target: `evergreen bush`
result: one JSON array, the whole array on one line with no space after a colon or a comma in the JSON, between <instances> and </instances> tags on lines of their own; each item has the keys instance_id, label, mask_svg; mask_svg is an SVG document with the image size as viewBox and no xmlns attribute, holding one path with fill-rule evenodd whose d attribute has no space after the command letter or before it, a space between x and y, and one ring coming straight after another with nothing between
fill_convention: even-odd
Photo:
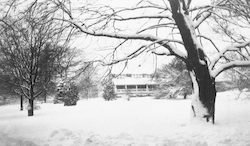
<instances>
[{"instance_id":1,"label":"evergreen bush","mask_svg":"<svg viewBox=\"0 0 250 146\"><path fill-rule=\"evenodd\" d=\"M156 99L160 99L165 98L169 99L171 98L175 98L179 95L183 96L184 99L186 99L187 95L191 94L192 92L192 84L191 79L187 70L186 67L185 63L181 60L177 58L173 58L173 59L170 63L165 65L160 69L157 70L156 79L159 85L157 88L157 90L154 95Z\"/></svg>"},{"instance_id":2,"label":"evergreen bush","mask_svg":"<svg viewBox=\"0 0 250 146\"><path fill-rule=\"evenodd\" d=\"M113 100L117 98L117 96L114 89L114 82L113 84L112 79L109 79L109 80L106 84L104 88L103 97L106 101L108 101Z\"/></svg>"},{"instance_id":3,"label":"evergreen bush","mask_svg":"<svg viewBox=\"0 0 250 146\"><path fill-rule=\"evenodd\" d=\"M55 105L57 103L63 102L64 104L64 106L71 106L76 105L78 100L79 100L78 91L78 89L75 83L73 82L71 82L67 84L64 83L63 85L63 83L58 86L58 93L55 98L54 101Z\"/></svg>"}]
</instances>

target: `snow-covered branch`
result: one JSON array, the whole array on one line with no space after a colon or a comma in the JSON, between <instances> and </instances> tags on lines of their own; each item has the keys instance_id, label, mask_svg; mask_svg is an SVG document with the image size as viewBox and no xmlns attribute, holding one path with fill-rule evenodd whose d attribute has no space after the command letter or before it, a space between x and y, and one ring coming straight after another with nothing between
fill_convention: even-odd
<instances>
[{"instance_id":1,"label":"snow-covered branch","mask_svg":"<svg viewBox=\"0 0 250 146\"><path fill-rule=\"evenodd\" d=\"M137 16L133 17L121 18L123 17L118 18L114 18L114 20L119 21L135 20L140 19L161 19L165 18L171 20L172 20L172 17L168 15L165 15L159 14L157 15L151 15Z\"/></svg>"},{"instance_id":2,"label":"snow-covered branch","mask_svg":"<svg viewBox=\"0 0 250 146\"><path fill-rule=\"evenodd\" d=\"M172 22L173 23L165 23L154 25L144 28L143 29L138 31L138 33L142 33L142 32L154 29L163 28L169 28L173 29L178 28L174 25L176 24Z\"/></svg>"},{"instance_id":3,"label":"snow-covered branch","mask_svg":"<svg viewBox=\"0 0 250 146\"><path fill-rule=\"evenodd\" d=\"M130 60L136 57L146 50L147 48L147 47L143 45L144 46L142 46L134 51L130 53L126 56L122 58L114 60L110 63L106 65L111 65L124 61Z\"/></svg>"},{"instance_id":4,"label":"snow-covered branch","mask_svg":"<svg viewBox=\"0 0 250 146\"><path fill-rule=\"evenodd\" d=\"M154 41L159 39L161 39L152 35L144 34L126 34L105 32L99 32L92 30L90 30L86 29L84 25L83 26L78 24L78 23L72 20L68 20L64 19L63 21L66 21L72 24L76 27L82 32L88 35L94 36L98 36L114 38L119 39L130 39L137 40ZM57 19L60 20L62 19Z\"/></svg>"},{"instance_id":5,"label":"snow-covered branch","mask_svg":"<svg viewBox=\"0 0 250 146\"><path fill-rule=\"evenodd\" d=\"M147 34L126 34L111 32L100 32L92 30L87 29L84 25L81 25L76 22L73 20L69 20L63 19L64 22L65 21L70 23L80 30L82 32L88 35L99 37L106 37L119 39L132 40L140 40L149 41L160 45L164 47L170 51L172 55L176 55L176 56L184 58L186 57L186 53L181 50L170 43L170 42L181 43L183 43L177 40L162 39L156 36L151 35ZM62 19L61 19L53 18L57 20L62 20Z\"/></svg>"},{"instance_id":6,"label":"snow-covered branch","mask_svg":"<svg viewBox=\"0 0 250 146\"><path fill-rule=\"evenodd\" d=\"M197 20L197 21L194 22L194 27L197 28L201 25L199 24L202 24L205 20L211 16L211 12L205 11L207 12L205 12L202 14L201 15Z\"/></svg>"},{"instance_id":7,"label":"snow-covered branch","mask_svg":"<svg viewBox=\"0 0 250 146\"><path fill-rule=\"evenodd\" d=\"M149 50L150 51L155 54L158 55L176 55L176 56L181 58L184 59L187 57L187 53L185 49L181 50L178 48L176 48L173 50L166 49L162 50L158 50L156 49L160 47L158 46L159 47L155 47ZM166 39L162 39L164 40L158 40L154 42L153 42L147 46L146 47L148 48L153 45L158 43L159 42L164 41L166 43L171 42L176 43L180 43L178 44L184 45L182 41L176 40Z\"/></svg>"},{"instance_id":8,"label":"snow-covered branch","mask_svg":"<svg viewBox=\"0 0 250 146\"><path fill-rule=\"evenodd\" d=\"M153 5L146 5L144 6L140 6L129 8L124 8L115 12L114 14L122 13L132 11L141 10L145 10L145 12L148 8L148 10L153 9L157 10L160 11L158 10L162 11L171 10L168 8L165 7L167 6Z\"/></svg>"},{"instance_id":9,"label":"snow-covered branch","mask_svg":"<svg viewBox=\"0 0 250 146\"><path fill-rule=\"evenodd\" d=\"M225 53L228 51L239 51L240 49L250 45L250 41L240 44L233 45L226 47L222 50L216 54L211 58L211 62L209 66L209 69L212 70L213 70L216 64L220 59L220 58L224 57Z\"/></svg>"},{"instance_id":10,"label":"snow-covered branch","mask_svg":"<svg viewBox=\"0 0 250 146\"><path fill-rule=\"evenodd\" d=\"M200 37L204 39L209 41L214 47L218 52L220 52L218 48L212 39L211 39L207 37L202 35L199 35L196 37Z\"/></svg>"},{"instance_id":11,"label":"snow-covered branch","mask_svg":"<svg viewBox=\"0 0 250 146\"><path fill-rule=\"evenodd\" d=\"M207 5L196 7L190 10L191 11L201 11L199 12L198 12L196 16L195 15L194 20L197 20L194 23L195 28L198 28L200 25L201 24L208 18L213 14L214 14L213 10L214 8L218 8L220 4L221 5L224 2L222 1L217 1L219 2L213 5Z\"/></svg>"},{"instance_id":12,"label":"snow-covered branch","mask_svg":"<svg viewBox=\"0 0 250 146\"><path fill-rule=\"evenodd\" d=\"M152 48L151 46L152 46L159 43L159 42L163 42L167 43L170 42L174 42L179 43L183 45L183 42L177 40L163 39L161 40L157 40L153 42L148 45L143 45L139 48L130 53L126 56L122 58L114 60L110 63L106 65L110 65L118 63L124 61L130 60L136 57L147 50L147 52L152 52L153 54L160 55L174 55L183 59L185 59L187 56L187 52L184 50L180 50L177 48L174 49L170 51L169 49L165 49L157 50L162 44Z\"/></svg>"},{"instance_id":13,"label":"snow-covered branch","mask_svg":"<svg viewBox=\"0 0 250 146\"><path fill-rule=\"evenodd\" d=\"M152 53L158 55L170 55L171 54L168 50L164 49L166 50L153 50Z\"/></svg>"},{"instance_id":14,"label":"snow-covered branch","mask_svg":"<svg viewBox=\"0 0 250 146\"><path fill-rule=\"evenodd\" d=\"M250 67L250 61L231 61L233 62L229 62L220 66L220 67L212 71L211 70L211 75L214 77L218 76L220 73L226 70L236 67Z\"/></svg>"}]
</instances>

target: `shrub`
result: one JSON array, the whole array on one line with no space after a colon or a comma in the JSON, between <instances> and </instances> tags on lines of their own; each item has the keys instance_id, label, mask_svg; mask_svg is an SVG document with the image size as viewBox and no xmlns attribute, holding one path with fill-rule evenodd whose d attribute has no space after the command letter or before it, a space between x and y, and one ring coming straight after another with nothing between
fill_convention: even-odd
<instances>
[{"instance_id":1,"label":"shrub","mask_svg":"<svg viewBox=\"0 0 250 146\"><path fill-rule=\"evenodd\" d=\"M113 84L112 79L109 79L109 80L106 84L104 88L103 98L108 101L113 100L117 98L117 96L114 89L114 82Z\"/></svg>"},{"instance_id":2,"label":"shrub","mask_svg":"<svg viewBox=\"0 0 250 146\"><path fill-rule=\"evenodd\" d=\"M34 104L33 107L34 110L38 110L41 109L41 106L36 104L36 102L32 103ZM29 104L28 104L26 108L26 110L30 110L31 108Z\"/></svg>"},{"instance_id":3,"label":"shrub","mask_svg":"<svg viewBox=\"0 0 250 146\"><path fill-rule=\"evenodd\" d=\"M75 83L73 82L69 82L71 83L61 83L58 87L58 93L55 98L54 100L54 104L62 102L64 103L64 106L71 106L76 105L78 100L79 100L78 91L78 89Z\"/></svg>"},{"instance_id":4,"label":"shrub","mask_svg":"<svg viewBox=\"0 0 250 146\"><path fill-rule=\"evenodd\" d=\"M156 99L173 99L177 98L178 94L179 95L183 96L184 99L186 99L186 96L192 93L191 92L188 88L187 88L183 86L169 86L165 85L167 86L162 86L158 87L158 88L154 95Z\"/></svg>"},{"instance_id":5,"label":"shrub","mask_svg":"<svg viewBox=\"0 0 250 146\"><path fill-rule=\"evenodd\" d=\"M192 84L191 79L187 70L184 62L177 58L174 58L169 64L163 65L163 67L162 68L157 70L156 77L156 81L157 81L159 85L155 93L155 98L158 99L165 98L169 99L171 98L175 98L179 95L185 96L184 97L185 100L186 98L186 96L192 93Z\"/></svg>"}]
</instances>

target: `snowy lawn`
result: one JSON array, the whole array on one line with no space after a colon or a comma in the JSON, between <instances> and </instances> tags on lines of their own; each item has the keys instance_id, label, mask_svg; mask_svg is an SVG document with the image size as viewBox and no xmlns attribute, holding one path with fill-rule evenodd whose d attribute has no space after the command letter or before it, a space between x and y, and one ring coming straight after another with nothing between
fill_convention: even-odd
<instances>
[{"instance_id":1,"label":"snowy lawn","mask_svg":"<svg viewBox=\"0 0 250 146\"><path fill-rule=\"evenodd\" d=\"M241 95L240 99L235 100L238 94L238 91L227 91L229 92L218 93L216 104L216 125L210 123L193 121L191 123L189 118L191 99L183 100L157 100L145 97L139 98L131 98L130 102L123 99L119 99L114 101L105 101L101 98L88 100L82 100L78 102L77 106L65 107L61 104L39 104L42 109L34 111L35 117L27 117L27 110L19 111L19 105L14 105L0 106L0 146L82 146L86 145L99 146L192 146L250 146L250 97L250 93Z\"/></svg>"}]
</instances>

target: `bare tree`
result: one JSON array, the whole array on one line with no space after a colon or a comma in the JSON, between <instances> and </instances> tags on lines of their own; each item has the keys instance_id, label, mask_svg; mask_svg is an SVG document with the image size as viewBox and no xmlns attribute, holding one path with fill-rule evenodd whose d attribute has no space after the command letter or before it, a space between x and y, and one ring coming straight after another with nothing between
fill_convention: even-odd
<instances>
[{"instance_id":1,"label":"bare tree","mask_svg":"<svg viewBox=\"0 0 250 146\"><path fill-rule=\"evenodd\" d=\"M51 18L51 14L47 12L45 7L37 5L35 2L28 10L16 16L9 16L4 18L0 20L0 29L1 27L0 42L1 54L3 55L1 59L7 62L7 68L19 81L12 83L18 86L18 90L15 91L19 94L25 96L29 101L28 116L33 116L34 106L34 101L41 93L45 91L47 85L60 67L62 67L62 60L68 49L67 44L67 39L63 38L66 29L62 23L54 23Z\"/></svg>"},{"instance_id":2,"label":"bare tree","mask_svg":"<svg viewBox=\"0 0 250 146\"><path fill-rule=\"evenodd\" d=\"M87 64L77 72L79 72L79 77L76 79L78 80L77 85L79 89L79 91L82 96L82 98L84 98L88 99L93 97L94 93L95 93L97 88L98 78L96 74L97 74L97 69L94 67L93 62L84 63Z\"/></svg>"}]
</instances>

